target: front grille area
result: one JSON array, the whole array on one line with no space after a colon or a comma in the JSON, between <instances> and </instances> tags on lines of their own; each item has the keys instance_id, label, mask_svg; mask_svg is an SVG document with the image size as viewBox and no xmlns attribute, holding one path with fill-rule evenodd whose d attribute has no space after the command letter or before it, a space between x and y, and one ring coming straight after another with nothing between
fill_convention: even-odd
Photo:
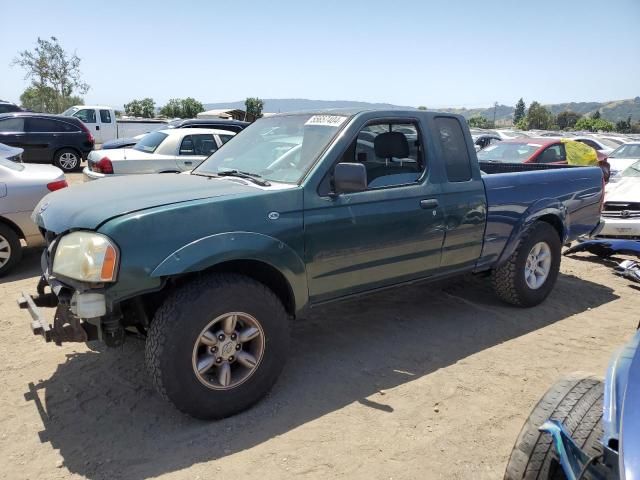
<instances>
[{"instance_id":1,"label":"front grille area","mask_svg":"<svg viewBox=\"0 0 640 480\"><path fill-rule=\"evenodd\" d=\"M640 203L636 202L605 202L604 207L602 212L602 216L606 217L619 218L640 218Z\"/></svg>"}]
</instances>

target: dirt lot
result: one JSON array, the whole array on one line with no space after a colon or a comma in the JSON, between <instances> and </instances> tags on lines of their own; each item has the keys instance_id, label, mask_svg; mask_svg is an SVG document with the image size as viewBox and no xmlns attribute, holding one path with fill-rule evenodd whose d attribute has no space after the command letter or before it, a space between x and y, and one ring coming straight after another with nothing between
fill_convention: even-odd
<instances>
[{"instance_id":1,"label":"dirt lot","mask_svg":"<svg viewBox=\"0 0 640 480\"><path fill-rule=\"evenodd\" d=\"M51 345L30 334L26 313L18 309L14 300L21 290L34 291L39 269L39 252L27 251L24 261L10 277L0 280L0 478L182 479L219 477L276 479L289 478L444 479L501 479L511 447L524 420L536 400L557 377L574 370L603 373L612 350L631 336L639 320L637 290L589 255L564 259L557 287L544 305L526 310L507 307L494 298L486 282L477 278L440 286L416 286L327 307L293 325L291 359L270 396L243 415L208 424L180 415L154 393L144 372L142 344L132 340L122 349L111 351L83 344Z\"/></svg>"}]
</instances>

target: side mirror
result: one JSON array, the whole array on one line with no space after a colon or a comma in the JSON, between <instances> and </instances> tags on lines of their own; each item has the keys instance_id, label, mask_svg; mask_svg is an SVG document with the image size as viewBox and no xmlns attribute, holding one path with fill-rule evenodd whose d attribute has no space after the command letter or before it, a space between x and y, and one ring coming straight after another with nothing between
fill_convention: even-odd
<instances>
[{"instance_id":1,"label":"side mirror","mask_svg":"<svg viewBox=\"0 0 640 480\"><path fill-rule=\"evenodd\" d=\"M336 165L334 170L333 179L334 192L335 194L360 192L366 190L368 185L366 167L360 163L351 163L343 162Z\"/></svg>"}]
</instances>

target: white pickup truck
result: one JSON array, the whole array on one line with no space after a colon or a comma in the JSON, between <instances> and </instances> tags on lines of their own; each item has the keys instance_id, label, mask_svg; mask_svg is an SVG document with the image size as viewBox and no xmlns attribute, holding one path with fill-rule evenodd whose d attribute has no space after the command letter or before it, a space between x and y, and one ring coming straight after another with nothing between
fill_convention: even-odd
<instances>
[{"instance_id":1,"label":"white pickup truck","mask_svg":"<svg viewBox=\"0 0 640 480\"><path fill-rule=\"evenodd\" d=\"M107 141L122 138L127 138L165 128L168 123L163 120L143 119L116 119L115 112L111 107L105 106L98 106L78 105L70 108L63 112L62 115L75 117L82 121L89 129L95 139L95 144L102 144Z\"/></svg>"}]
</instances>

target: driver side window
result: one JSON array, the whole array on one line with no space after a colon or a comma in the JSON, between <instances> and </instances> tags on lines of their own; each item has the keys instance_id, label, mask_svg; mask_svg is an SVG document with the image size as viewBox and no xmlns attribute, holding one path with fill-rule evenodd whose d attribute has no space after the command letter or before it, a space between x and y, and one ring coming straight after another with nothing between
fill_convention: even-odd
<instances>
[{"instance_id":1,"label":"driver side window","mask_svg":"<svg viewBox=\"0 0 640 480\"><path fill-rule=\"evenodd\" d=\"M81 120L82 122L87 123L96 123L96 114L95 110L91 109L82 109L75 113L74 116L75 117Z\"/></svg>"},{"instance_id":2,"label":"driver side window","mask_svg":"<svg viewBox=\"0 0 640 480\"><path fill-rule=\"evenodd\" d=\"M384 122L369 124L361 129L356 139L343 155L340 162L361 163L365 166L367 174L368 189L405 185L415 183L422 177L425 167L423 148L419 131L416 124L412 122Z\"/></svg>"}]
</instances>

